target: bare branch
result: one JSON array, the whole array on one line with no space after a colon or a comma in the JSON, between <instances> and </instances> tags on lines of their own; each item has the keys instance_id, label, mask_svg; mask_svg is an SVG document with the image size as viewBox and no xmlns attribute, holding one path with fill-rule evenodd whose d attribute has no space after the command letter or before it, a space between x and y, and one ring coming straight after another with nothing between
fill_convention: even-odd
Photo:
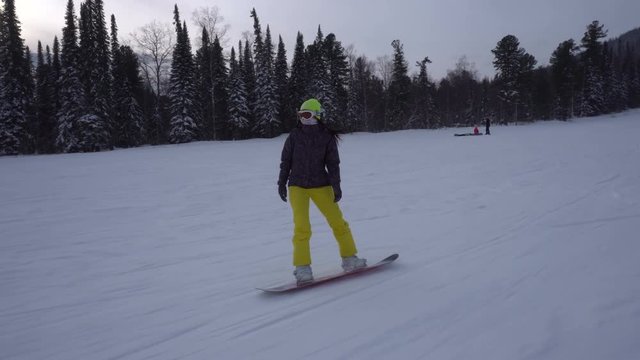
<instances>
[{"instance_id":1,"label":"bare branch","mask_svg":"<svg viewBox=\"0 0 640 360\"><path fill-rule=\"evenodd\" d=\"M164 94L165 88L163 85L168 76L170 60L173 50L173 40L174 34L173 27L167 23L161 23L154 21L141 27L138 31L130 34L134 41L141 64L147 80L155 90L158 96Z\"/></svg>"},{"instance_id":2,"label":"bare branch","mask_svg":"<svg viewBox=\"0 0 640 360\"><path fill-rule=\"evenodd\" d=\"M344 48L345 57L346 56L349 64L352 68L358 56L356 53L355 46L351 44Z\"/></svg>"},{"instance_id":3,"label":"bare branch","mask_svg":"<svg viewBox=\"0 0 640 360\"><path fill-rule=\"evenodd\" d=\"M386 90L389 87L391 80L393 72L393 63L389 55L384 55L376 59L377 70L383 82L383 86Z\"/></svg>"},{"instance_id":4,"label":"bare branch","mask_svg":"<svg viewBox=\"0 0 640 360\"><path fill-rule=\"evenodd\" d=\"M249 48L253 49L253 45L255 40L255 35L253 31L243 31L241 36L244 41L244 42L249 44Z\"/></svg>"},{"instance_id":5,"label":"bare branch","mask_svg":"<svg viewBox=\"0 0 640 360\"><path fill-rule=\"evenodd\" d=\"M228 41L227 33L230 28L230 25L224 23L224 17L220 15L219 7L215 6L209 7L201 7L195 10L192 15L192 22L200 29L205 28L210 37L211 41L217 36L222 47L227 47ZM202 36L197 37L198 45L202 46Z\"/></svg>"}]
</instances>

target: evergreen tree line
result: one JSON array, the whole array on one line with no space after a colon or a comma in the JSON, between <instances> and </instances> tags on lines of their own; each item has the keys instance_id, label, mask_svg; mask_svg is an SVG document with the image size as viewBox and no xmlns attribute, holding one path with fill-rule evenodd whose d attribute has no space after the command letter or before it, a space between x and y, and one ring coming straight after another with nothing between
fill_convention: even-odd
<instances>
[{"instance_id":1,"label":"evergreen tree line","mask_svg":"<svg viewBox=\"0 0 640 360\"><path fill-rule=\"evenodd\" d=\"M580 44L571 39L561 43L551 56L550 66L536 67L537 60L523 49L515 36L508 35L501 39L493 50L496 75L494 79L480 79L464 56L445 78L436 83L428 74L429 57L425 57L410 70L401 40L392 41L393 59L375 61L349 53L332 33L325 36L320 27L313 42L306 45L302 34L298 32L292 59L289 64L282 36L275 44L268 25L264 32L255 8L250 13L254 21L253 34L225 53L220 39L202 26L199 48L193 53L188 28L176 4L173 19L175 42L171 48L171 62L166 91L162 91L161 62L156 61L155 77L143 72L142 56L132 48L119 43L116 19L112 14L108 28L102 0L85 0L76 15L73 0L68 0L62 39L54 38L52 48L39 44L34 68L30 49L25 46L15 8L15 0L4 0L4 7L0 13L0 154L83 152L139 146L145 144L182 143L200 140L227 140L277 136L290 130L296 123L296 109L306 98L317 97L324 106L324 121L345 132L362 131L372 132L471 125L487 117L502 123L606 114L640 106L640 48L630 41L603 41L607 34L603 26L596 21L588 25Z\"/></svg>"}]
</instances>

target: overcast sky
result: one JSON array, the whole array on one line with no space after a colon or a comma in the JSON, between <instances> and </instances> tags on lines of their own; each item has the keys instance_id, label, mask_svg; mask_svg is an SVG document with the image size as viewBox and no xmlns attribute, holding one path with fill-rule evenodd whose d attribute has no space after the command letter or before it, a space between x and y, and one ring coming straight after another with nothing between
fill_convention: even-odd
<instances>
[{"instance_id":1,"label":"overcast sky","mask_svg":"<svg viewBox=\"0 0 640 360\"><path fill-rule=\"evenodd\" d=\"M373 60L380 56L392 54L391 41L401 39L412 73L416 62L427 55L433 62L427 70L436 79L443 77L449 69L453 69L458 59L464 55L474 64L480 76L494 76L491 51L503 36L510 34L517 36L522 46L537 59L539 64L548 64L550 55L560 42L572 38L579 41L590 21L599 20L609 31L610 38L640 26L640 0L372 0L165 0L104 0L106 15L116 14L121 38L128 38L129 33L154 19L171 23L174 3L178 4L182 18L188 21L192 40L198 33L191 21L191 14L197 8L205 6L217 6L226 23L230 25L230 44L237 44L243 31L252 30L253 22L248 13L255 6L264 31L269 24L274 38L282 34L290 60L297 31L302 31L306 45L315 38L318 24L322 26L325 35L332 31L345 46L354 45L356 52ZM61 36L67 0L17 0L16 4L24 38L34 51L38 40L51 45L54 35ZM80 1L74 0L77 13Z\"/></svg>"}]
</instances>

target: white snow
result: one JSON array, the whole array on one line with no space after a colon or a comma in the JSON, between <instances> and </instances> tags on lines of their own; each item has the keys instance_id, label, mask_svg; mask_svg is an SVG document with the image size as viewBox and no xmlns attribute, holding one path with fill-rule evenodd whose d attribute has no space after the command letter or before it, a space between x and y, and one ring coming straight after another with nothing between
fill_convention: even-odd
<instances>
[{"instance_id":1,"label":"white snow","mask_svg":"<svg viewBox=\"0 0 640 360\"><path fill-rule=\"evenodd\" d=\"M347 135L340 146L344 197L340 205L353 230L361 255L373 262L397 251L400 259L385 270L286 295L271 296L254 289L291 280L291 209L277 197L276 181L283 138L140 148L101 153L0 158L0 359L12 359L619 359L640 360L640 110L569 122L541 122L524 126L494 126L492 136L453 137L459 129ZM337 245L318 211L312 207L314 273L319 275L339 268Z\"/></svg>"}]
</instances>

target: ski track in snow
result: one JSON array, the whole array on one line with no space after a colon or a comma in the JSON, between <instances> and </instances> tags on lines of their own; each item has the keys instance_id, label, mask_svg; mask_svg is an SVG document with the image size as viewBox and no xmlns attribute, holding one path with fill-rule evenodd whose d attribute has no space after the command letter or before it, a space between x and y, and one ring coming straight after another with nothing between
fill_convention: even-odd
<instances>
[{"instance_id":1,"label":"ski track in snow","mask_svg":"<svg viewBox=\"0 0 640 360\"><path fill-rule=\"evenodd\" d=\"M341 204L362 255L372 263L397 251L400 260L382 270L293 293L278 295L261 293L254 288L292 280L290 207L279 200L275 187L280 151L285 138L151 147L102 153L0 158L0 359L426 359L640 359L640 206L640 110L621 114L566 122L543 122L522 126L494 126L491 136L456 138L453 129L346 135L340 147L344 198ZM318 277L339 267L336 242L317 209L311 208L314 272Z\"/></svg>"}]
</instances>

